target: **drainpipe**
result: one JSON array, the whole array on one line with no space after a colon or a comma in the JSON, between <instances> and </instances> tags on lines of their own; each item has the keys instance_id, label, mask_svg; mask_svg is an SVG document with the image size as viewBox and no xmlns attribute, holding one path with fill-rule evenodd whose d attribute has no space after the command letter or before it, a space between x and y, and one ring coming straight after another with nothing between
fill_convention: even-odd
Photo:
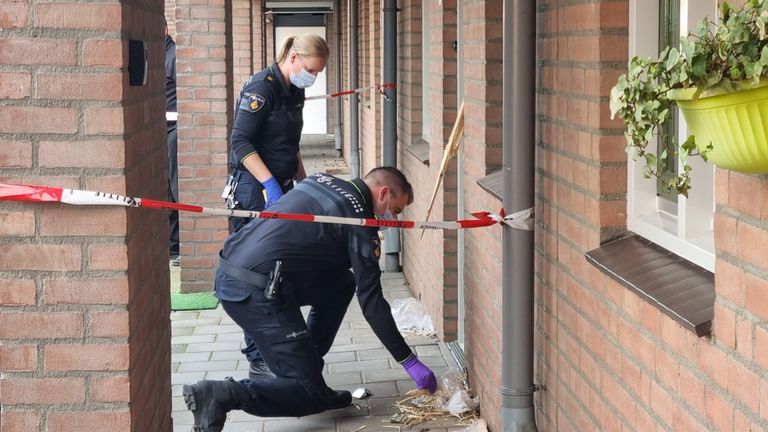
<instances>
[{"instance_id":1,"label":"drainpipe","mask_svg":"<svg viewBox=\"0 0 768 432\"><path fill-rule=\"evenodd\" d=\"M336 47L335 66L335 79L337 88L342 88L342 66L341 49L342 45L341 30L341 15L340 17L341 0L334 0L334 29L336 33L334 46ZM335 147L337 158L342 156L342 148L343 139L342 132L343 128L342 115L342 101L338 98L335 102L335 112L336 122L334 134L335 142Z\"/></svg>"},{"instance_id":2,"label":"drainpipe","mask_svg":"<svg viewBox=\"0 0 768 432\"><path fill-rule=\"evenodd\" d=\"M383 48L384 52L383 65L383 79L385 83L397 83L397 0L384 0L383 15L384 26L383 31ZM383 107L383 166L397 167L397 98L396 89L386 89L385 93L388 98L384 100ZM385 266L385 272L400 272L400 236L399 229L391 228L384 232Z\"/></svg>"},{"instance_id":3,"label":"drainpipe","mask_svg":"<svg viewBox=\"0 0 768 432\"><path fill-rule=\"evenodd\" d=\"M358 76L358 58L357 54L358 50L358 34L357 30L358 24L358 2L355 0L348 0L349 51L349 66L350 88L355 89L359 87ZM350 97L350 173L351 179L360 178L359 126L358 101L358 93L353 93Z\"/></svg>"},{"instance_id":4,"label":"drainpipe","mask_svg":"<svg viewBox=\"0 0 768 432\"><path fill-rule=\"evenodd\" d=\"M534 207L535 93L535 0L504 0L503 13L503 180L504 191L503 208L510 214ZM502 431L536 431L533 392L538 389L533 382L533 351L534 233L503 225L502 304Z\"/></svg>"}]
</instances>

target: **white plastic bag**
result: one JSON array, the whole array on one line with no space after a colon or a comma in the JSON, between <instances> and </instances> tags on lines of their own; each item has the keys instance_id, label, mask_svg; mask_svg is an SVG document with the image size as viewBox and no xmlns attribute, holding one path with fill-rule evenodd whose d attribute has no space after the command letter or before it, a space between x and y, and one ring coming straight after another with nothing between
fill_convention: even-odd
<instances>
[{"instance_id":1,"label":"white plastic bag","mask_svg":"<svg viewBox=\"0 0 768 432\"><path fill-rule=\"evenodd\" d=\"M416 299L412 298L396 299L391 302L391 309L393 317L399 330L406 331L421 335L435 335L435 328L429 315L425 313L423 307Z\"/></svg>"},{"instance_id":2,"label":"white plastic bag","mask_svg":"<svg viewBox=\"0 0 768 432\"><path fill-rule=\"evenodd\" d=\"M461 418L462 414L474 411L479 405L477 398L472 398L466 390L462 389L454 393L443 407L443 411L447 411L454 416Z\"/></svg>"}]
</instances>

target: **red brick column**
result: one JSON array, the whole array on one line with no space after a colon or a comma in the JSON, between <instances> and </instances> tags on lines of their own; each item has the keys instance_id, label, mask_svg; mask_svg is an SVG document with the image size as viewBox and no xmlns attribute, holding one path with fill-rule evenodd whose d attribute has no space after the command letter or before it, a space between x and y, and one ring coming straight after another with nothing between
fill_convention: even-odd
<instances>
[{"instance_id":1,"label":"red brick column","mask_svg":"<svg viewBox=\"0 0 768 432\"><path fill-rule=\"evenodd\" d=\"M179 198L181 202L213 207L222 207L221 191L224 185L227 169L229 119L233 110L231 94L231 76L227 70L228 49L226 36L228 12L223 1L177 0L176 18L177 38L177 74L179 157ZM227 218L204 216L196 213L182 212L180 219L181 263L181 292L198 292L211 290L217 254L227 234Z\"/></svg>"},{"instance_id":2,"label":"red brick column","mask_svg":"<svg viewBox=\"0 0 768 432\"><path fill-rule=\"evenodd\" d=\"M170 430L170 347L167 218L165 212L115 207L80 207L52 204L0 203L0 431ZM114 1L95 3L65 2L6 2L0 5L0 65L0 182L36 184L103 191L165 199L167 186L164 105L162 6L133 1ZM150 65L147 86L129 88L127 73L127 39L142 39L147 43Z\"/></svg>"}]
</instances>

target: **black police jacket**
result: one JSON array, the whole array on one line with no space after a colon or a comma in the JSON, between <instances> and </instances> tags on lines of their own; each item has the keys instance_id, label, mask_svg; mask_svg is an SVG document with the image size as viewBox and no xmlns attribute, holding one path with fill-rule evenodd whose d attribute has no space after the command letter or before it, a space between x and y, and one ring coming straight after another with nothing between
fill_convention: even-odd
<instances>
[{"instance_id":1,"label":"black police jacket","mask_svg":"<svg viewBox=\"0 0 768 432\"><path fill-rule=\"evenodd\" d=\"M236 106L235 118L231 136L230 166L243 170L242 161L256 151L275 178L282 180L294 178L298 170L298 159L299 143L303 126L303 109L305 98L304 90L285 82L276 63L252 76L242 89Z\"/></svg>"},{"instance_id":2,"label":"black police jacket","mask_svg":"<svg viewBox=\"0 0 768 432\"><path fill-rule=\"evenodd\" d=\"M267 219L255 219L227 239L221 253L222 257L235 266L266 274L273 269L276 260L283 260L283 274L304 271L322 272L332 269L345 269L352 268L357 286L357 296L364 316L377 336L396 360L401 361L412 353L396 326L389 305L384 298L380 279L381 273L379 265L380 245L377 228L346 225ZM361 218L373 218L374 214L370 190L361 179L347 181L325 174L316 174L307 178L270 207L270 212L300 213ZM224 300L241 301L251 295L252 291L241 288L216 286L217 297ZM317 288L323 288L320 280Z\"/></svg>"}]
</instances>

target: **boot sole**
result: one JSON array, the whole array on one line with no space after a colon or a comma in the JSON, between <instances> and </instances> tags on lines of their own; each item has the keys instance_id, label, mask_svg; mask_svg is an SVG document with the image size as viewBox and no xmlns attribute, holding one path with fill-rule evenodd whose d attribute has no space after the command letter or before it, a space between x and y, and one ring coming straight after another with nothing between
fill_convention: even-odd
<instances>
[{"instance_id":1,"label":"boot sole","mask_svg":"<svg viewBox=\"0 0 768 432\"><path fill-rule=\"evenodd\" d=\"M182 393L183 393L184 401L187 407L193 414L195 423L192 427L191 432L222 432L223 427L208 427L196 424L199 422L198 416L203 414L197 410L199 404L196 399L196 389L194 385L184 385Z\"/></svg>"}]
</instances>

